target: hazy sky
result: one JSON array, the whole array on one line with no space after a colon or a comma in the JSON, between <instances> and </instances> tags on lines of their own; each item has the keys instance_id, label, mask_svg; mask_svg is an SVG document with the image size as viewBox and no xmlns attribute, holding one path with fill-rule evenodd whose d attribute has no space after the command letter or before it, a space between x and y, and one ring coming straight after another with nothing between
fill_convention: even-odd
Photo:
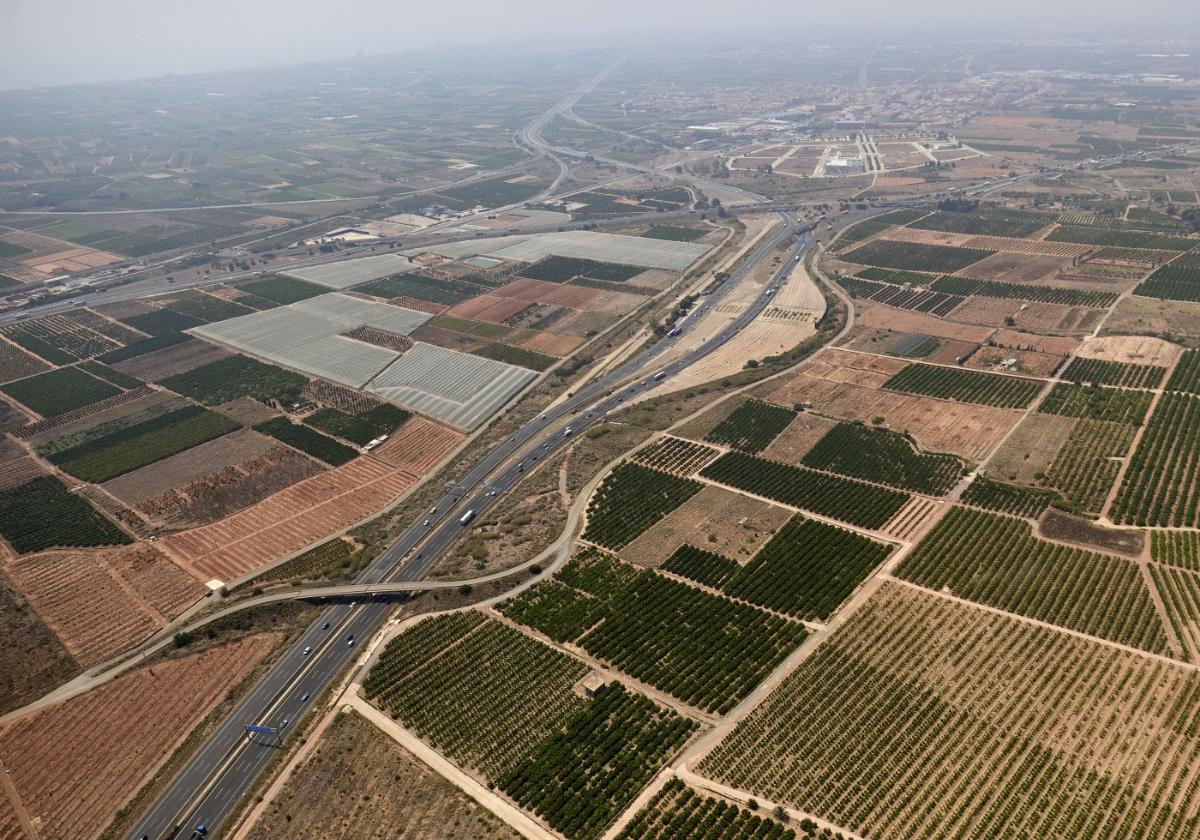
<instances>
[{"instance_id":1,"label":"hazy sky","mask_svg":"<svg viewBox=\"0 0 1200 840\"><path fill-rule=\"evenodd\" d=\"M862 28L870 21L886 34L892 27L969 22L993 27L1077 20L1089 25L1169 23L1177 37L1200 37L1200 7L1195 0L1140 0L1136 5L1120 0L960 0L954 4L939 0L857 0L851 3L805 0L507 0L354 0L345 3L326 0L0 0L0 88L136 77L353 56L356 52L381 53L431 46L478 43L507 38L593 38L606 34L651 34L668 30L726 30L744 38L747 29L760 27L776 35L793 29L802 38L816 27Z\"/></svg>"}]
</instances>

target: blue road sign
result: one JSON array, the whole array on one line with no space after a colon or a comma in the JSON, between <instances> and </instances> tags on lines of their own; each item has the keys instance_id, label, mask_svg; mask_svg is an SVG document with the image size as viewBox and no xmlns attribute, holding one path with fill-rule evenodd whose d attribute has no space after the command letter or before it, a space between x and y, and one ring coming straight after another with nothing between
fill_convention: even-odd
<instances>
[{"instance_id":1,"label":"blue road sign","mask_svg":"<svg viewBox=\"0 0 1200 840\"><path fill-rule=\"evenodd\" d=\"M270 735L275 734L275 730L272 727L250 724L245 726L245 732L252 734L263 734Z\"/></svg>"}]
</instances>

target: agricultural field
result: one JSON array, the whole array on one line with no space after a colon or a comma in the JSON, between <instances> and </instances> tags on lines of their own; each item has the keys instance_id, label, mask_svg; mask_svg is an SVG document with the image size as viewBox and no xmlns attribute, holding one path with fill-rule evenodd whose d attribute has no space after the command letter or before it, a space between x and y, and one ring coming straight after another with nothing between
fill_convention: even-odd
<instances>
[{"instance_id":1,"label":"agricultural field","mask_svg":"<svg viewBox=\"0 0 1200 840\"><path fill-rule=\"evenodd\" d=\"M1177 393L1163 393L1131 458L1109 515L1115 522L1145 526L1200 526L1200 512L1196 509L1200 500L1194 478L1200 459L1200 397Z\"/></svg>"},{"instance_id":2,"label":"agricultural field","mask_svg":"<svg viewBox=\"0 0 1200 840\"><path fill-rule=\"evenodd\" d=\"M446 307L450 307L488 291L489 287L471 282L461 278L447 279L418 272L411 272L384 277L356 287L355 291L381 298L392 300L403 298L413 298Z\"/></svg>"},{"instance_id":3,"label":"agricultural field","mask_svg":"<svg viewBox=\"0 0 1200 840\"><path fill-rule=\"evenodd\" d=\"M916 449L912 441L902 434L883 428L843 422L834 427L810 449L801 462L804 466L843 474L848 476L903 489L934 495L943 495L954 486L963 470L963 462L955 456L923 453Z\"/></svg>"},{"instance_id":4,"label":"agricultural field","mask_svg":"<svg viewBox=\"0 0 1200 840\"><path fill-rule=\"evenodd\" d=\"M837 519L866 528L879 529L909 500L907 494L857 481L785 464L733 451L724 455L701 471L701 476L722 484L817 514Z\"/></svg>"},{"instance_id":5,"label":"agricultural field","mask_svg":"<svg viewBox=\"0 0 1200 840\"><path fill-rule=\"evenodd\" d=\"M1181 653L1188 661L1195 662L1200 652L1200 580L1200 574L1172 566L1161 566L1152 562L1147 567L1165 607L1168 619L1179 643Z\"/></svg>"},{"instance_id":6,"label":"agricultural field","mask_svg":"<svg viewBox=\"0 0 1200 840\"><path fill-rule=\"evenodd\" d=\"M1045 471L1045 482L1057 489L1074 509L1094 513L1101 511L1136 433L1136 424L1082 418L1077 420L1066 440Z\"/></svg>"},{"instance_id":7,"label":"agricultural field","mask_svg":"<svg viewBox=\"0 0 1200 840\"><path fill-rule=\"evenodd\" d=\"M298 394L307 381L304 376L243 356L231 356L161 380L163 386L207 405L216 405L247 396L260 400L275 398L285 400Z\"/></svg>"},{"instance_id":8,"label":"agricultural field","mask_svg":"<svg viewBox=\"0 0 1200 840\"><path fill-rule=\"evenodd\" d=\"M268 435L300 451L313 456L332 466L339 466L352 460L358 456L358 451L303 425L293 423L286 417L278 417L254 426L255 431Z\"/></svg>"},{"instance_id":9,"label":"agricultural field","mask_svg":"<svg viewBox=\"0 0 1200 840\"><path fill-rule=\"evenodd\" d=\"M994 298L1027 300L1038 302L1098 308L1106 308L1116 301L1118 294L1112 292L1050 287L972 279L964 277L944 276L932 282L929 287L932 291L961 296L975 295Z\"/></svg>"},{"instance_id":10,"label":"agricultural field","mask_svg":"<svg viewBox=\"0 0 1200 840\"><path fill-rule=\"evenodd\" d=\"M78 445L61 448L46 457L70 475L92 483L101 483L219 437L240 428L240 424L221 414L194 405L185 407L89 440Z\"/></svg>"},{"instance_id":11,"label":"agricultural field","mask_svg":"<svg viewBox=\"0 0 1200 840\"><path fill-rule=\"evenodd\" d=\"M1200 394L1200 350L1186 350L1182 354L1165 387L1169 391L1177 391L1195 394Z\"/></svg>"},{"instance_id":12,"label":"agricultural field","mask_svg":"<svg viewBox=\"0 0 1200 840\"><path fill-rule=\"evenodd\" d=\"M103 400L120 393L120 388L74 367L65 367L36 375L0 386L5 394L28 408L47 418L66 413Z\"/></svg>"},{"instance_id":13,"label":"agricultural field","mask_svg":"<svg viewBox=\"0 0 1200 840\"><path fill-rule=\"evenodd\" d=\"M602 482L589 502L587 510L587 526L583 535L585 539L613 550L619 550L700 490L702 483L650 469L630 461L617 466Z\"/></svg>"},{"instance_id":14,"label":"agricultural field","mask_svg":"<svg viewBox=\"0 0 1200 840\"><path fill-rule=\"evenodd\" d=\"M896 308L925 312L938 316L946 316L966 300L961 296L931 291L923 285L917 288L909 288L865 280L857 277L839 277L838 281L854 299L863 298ZM922 275L923 280L929 280Z\"/></svg>"},{"instance_id":15,"label":"agricultural field","mask_svg":"<svg viewBox=\"0 0 1200 840\"><path fill-rule=\"evenodd\" d=\"M0 650L0 713L5 713L34 700L74 676L80 669L53 632L11 585L6 575L0 573L0 632L7 641Z\"/></svg>"},{"instance_id":16,"label":"agricultural field","mask_svg":"<svg viewBox=\"0 0 1200 840\"><path fill-rule=\"evenodd\" d=\"M1120 230L1089 226L1060 225L1045 238L1049 242L1066 242L1109 247L1163 250L1184 252L1196 248L1197 240L1132 230Z\"/></svg>"},{"instance_id":17,"label":"agricultural field","mask_svg":"<svg viewBox=\"0 0 1200 840\"><path fill-rule=\"evenodd\" d=\"M762 840L794 840L797 836L795 831L763 815L716 798L696 793L676 778L671 778L617 836L617 840L740 840L744 838L758 838Z\"/></svg>"},{"instance_id":18,"label":"agricultural field","mask_svg":"<svg viewBox=\"0 0 1200 840\"><path fill-rule=\"evenodd\" d=\"M500 607L503 614L563 642L573 642L604 662L693 706L719 714L727 712L808 635L804 627L754 607L729 600L647 570L639 570L601 554L578 554L561 573Z\"/></svg>"},{"instance_id":19,"label":"agricultural field","mask_svg":"<svg viewBox=\"0 0 1200 840\"><path fill-rule=\"evenodd\" d=\"M8 382L37 374L49 370L49 365L34 355L7 341L0 339L0 382Z\"/></svg>"},{"instance_id":20,"label":"agricultural field","mask_svg":"<svg viewBox=\"0 0 1200 840\"><path fill-rule=\"evenodd\" d=\"M1200 301L1200 266L1172 264L1159 268L1135 288L1135 294L1146 297L1183 301Z\"/></svg>"},{"instance_id":21,"label":"agricultural field","mask_svg":"<svg viewBox=\"0 0 1200 840\"><path fill-rule=\"evenodd\" d=\"M955 401L1006 408L1024 408L1030 404L1042 388L1041 381L1012 376L1004 376L952 368L915 363L909 365L882 384L885 389Z\"/></svg>"},{"instance_id":22,"label":"agricultural field","mask_svg":"<svg viewBox=\"0 0 1200 840\"><path fill-rule=\"evenodd\" d=\"M788 427L796 416L796 412L779 406L757 400L748 400L743 402L705 436L705 441L726 445L755 455L768 447L781 432Z\"/></svg>"},{"instance_id":23,"label":"agricultural field","mask_svg":"<svg viewBox=\"0 0 1200 840\"><path fill-rule=\"evenodd\" d=\"M53 364L64 365L103 354L118 349L119 343L63 315L53 315L42 318L15 323L0 329L0 333L7 339Z\"/></svg>"},{"instance_id":24,"label":"agricultural field","mask_svg":"<svg viewBox=\"0 0 1200 840\"><path fill-rule=\"evenodd\" d=\"M411 417L408 412L386 403L381 403L361 412L350 415L333 408L321 409L305 418L305 423L319 430L362 446L381 436L390 435Z\"/></svg>"},{"instance_id":25,"label":"agricultural field","mask_svg":"<svg viewBox=\"0 0 1200 840\"><path fill-rule=\"evenodd\" d=\"M277 636L262 634L210 649L198 654L141 667L86 693L23 718L0 732L0 762L4 765L25 809L47 837L98 837L114 817L118 808L141 787L155 767L146 757L168 756L183 734L189 732L226 693L244 679L279 641ZM129 731L138 731L137 739L130 739Z\"/></svg>"},{"instance_id":26,"label":"agricultural field","mask_svg":"<svg viewBox=\"0 0 1200 840\"><path fill-rule=\"evenodd\" d=\"M106 364L113 364L135 358L186 342L199 343L184 333L179 332L175 333L168 333L134 342L124 347L101 354L97 359Z\"/></svg>"},{"instance_id":27,"label":"agricultural field","mask_svg":"<svg viewBox=\"0 0 1200 840\"><path fill-rule=\"evenodd\" d=\"M52 476L43 476L12 488L0 491L0 535L16 553L21 554L59 547L83 547L121 545L132 542L129 536L101 514L79 495L72 494L60 480Z\"/></svg>"},{"instance_id":28,"label":"agricultural field","mask_svg":"<svg viewBox=\"0 0 1200 840\"><path fill-rule=\"evenodd\" d=\"M364 692L384 710L460 764L485 776L489 781L570 838L593 838L692 732L694 724L617 685L605 686L590 700L583 700L570 690L589 671L583 664L498 622L470 614L451 614L421 622L388 643L364 684ZM627 749L631 758L600 775L619 749ZM583 800L587 808L566 807ZM565 793L576 790L575 799Z\"/></svg>"},{"instance_id":29,"label":"agricultural field","mask_svg":"<svg viewBox=\"0 0 1200 840\"><path fill-rule=\"evenodd\" d=\"M276 275L268 278L241 283L236 288L280 305L290 304L327 293L329 289L321 285L290 277Z\"/></svg>"},{"instance_id":30,"label":"agricultural field","mask_svg":"<svg viewBox=\"0 0 1200 840\"><path fill-rule=\"evenodd\" d=\"M1060 375L1062 379L1079 384L1104 385L1134 388L1153 388L1160 385L1167 369L1161 366L1133 364L1089 358L1075 357Z\"/></svg>"},{"instance_id":31,"label":"agricultural field","mask_svg":"<svg viewBox=\"0 0 1200 840\"><path fill-rule=\"evenodd\" d=\"M953 273L991 255L992 251L909 242L877 239L845 254L841 258L851 263L903 270L946 274Z\"/></svg>"},{"instance_id":32,"label":"agricultural field","mask_svg":"<svg viewBox=\"0 0 1200 840\"><path fill-rule=\"evenodd\" d=\"M944 590L960 597L1154 652L1163 652L1166 644L1164 631L1137 565L1117 557L1082 550L1035 538L1029 522L1011 517L956 507L949 511L902 562L896 575L934 590Z\"/></svg>"},{"instance_id":33,"label":"agricultural field","mask_svg":"<svg viewBox=\"0 0 1200 840\"><path fill-rule=\"evenodd\" d=\"M915 221L909 222L908 227L915 229L955 233L1022 238L1029 236L1045 227L1052 217L1030 219L998 212L978 210L972 212L962 213L935 212Z\"/></svg>"},{"instance_id":34,"label":"agricultural field","mask_svg":"<svg viewBox=\"0 0 1200 840\"><path fill-rule=\"evenodd\" d=\"M921 837L1052 837L1081 840L1099 837L1186 838L1196 833L1197 790L1186 782L1196 758L1194 697L1200 685L1193 673L1173 664L1017 620L889 582L775 689L697 768L704 776L819 816L864 836L893 840Z\"/></svg>"},{"instance_id":35,"label":"agricultural field","mask_svg":"<svg viewBox=\"0 0 1200 840\"><path fill-rule=\"evenodd\" d=\"M1200 534L1192 531L1167 531L1151 530L1150 535L1150 545L1151 559L1157 563L1189 569L1195 571L1200 571Z\"/></svg>"},{"instance_id":36,"label":"agricultural field","mask_svg":"<svg viewBox=\"0 0 1200 840\"><path fill-rule=\"evenodd\" d=\"M1056 495L1047 491L1040 491L992 480L982 476L976 476L960 499L964 504L983 509L1033 519L1037 519L1055 499Z\"/></svg>"},{"instance_id":37,"label":"agricultural field","mask_svg":"<svg viewBox=\"0 0 1200 840\"><path fill-rule=\"evenodd\" d=\"M1038 407L1038 411L1045 414L1140 425L1151 403L1152 395L1146 392L1089 385L1075 385L1060 382L1056 384Z\"/></svg>"},{"instance_id":38,"label":"agricultural field","mask_svg":"<svg viewBox=\"0 0 1200 840\"><path fill-rule=\"evenodd\" d=\"M631 460L644 466L681 477L691 476L706 464L719 455L719 451L708 446L679 438L668 436L634 454Z\"/></svg>"},{"instance_id":39,"label":"agricultural field","mask_svg":"<svg viewBox=\"0 0 1200 840\"><path fill-rule=\"evenodd\" d=\"M287 825L288 836L297 840L317 840L338 835L361 838L390 837L399 825L406 840L498 840L520 836L488 811L438 775L356 713L348 711L336 716L313 754L301 764L247 835L250 840L268 840L277 836L279 826Z\"/></svg>"}]
</instances>

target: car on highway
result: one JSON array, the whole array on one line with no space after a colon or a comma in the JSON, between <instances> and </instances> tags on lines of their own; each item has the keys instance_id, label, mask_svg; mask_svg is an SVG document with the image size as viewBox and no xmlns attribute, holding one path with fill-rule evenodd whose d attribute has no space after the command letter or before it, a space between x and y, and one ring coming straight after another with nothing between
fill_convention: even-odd
<instances>
[{"instance_id":1,"label":"car on highway","mask_svg":"<svg viewBox=\"0 0 1200 840\"><path fill-rule=\"evenodd\" d=\"M303 655L306 656L310 654L312 650L311 646L306 646L303 651Z\"/></svg>"}]
</instances>

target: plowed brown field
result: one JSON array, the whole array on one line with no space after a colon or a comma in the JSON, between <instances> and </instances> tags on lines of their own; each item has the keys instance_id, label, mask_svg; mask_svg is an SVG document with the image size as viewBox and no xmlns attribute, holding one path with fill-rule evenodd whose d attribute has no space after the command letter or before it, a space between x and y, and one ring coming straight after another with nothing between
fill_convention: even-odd
<instances>
[{"instance_id":1,"label":"plowed brown field","mask_svg":"<svg viewBox=\"0 0 1200 840\"><path fill-rule=\"evenodd\" d=\"M98 689L16 721L0 733L0 762L8 771L26 810L42 838L81 838L97 836L158 765L232 686L243 680L278 641L278 636L264 634L212 649L200 654L135 670Z\"/></svg>"},{"instance_id":2,"label":"plowed brown field","mask_svg":"<svg viewBox=\"0 0 1200 840\"><path fill-rule=\"evenodd\" d=\"M167 537L159 545L202 581L213 579L231 581L318 540L329 536L382 509L404 493L416 480L414 473L391 468L372 458L358 458L350 463L287 488L248 508L217 522Z\"/></svg>"},{"instance_id":3,"label":"plowed brown field","mask_svg":"<svg viewBox=\"0 0 1200 840\"><path fill-rule=\"evenodd\" d=\"M80 665L89 666L131 646L182 612L188 605L204 595L205 589L150 545L143 544L99 551L54 551L23 557L5 568L16 587Z\"/></svg>"},{"instance_id":4,"label":"plowed brown field","mask_svg":"<svg viewBox=\"0 0 1200 840\"><path fill-rule=\"evenodd\" d=\"M371 452L371 456L392 467L421 476L428 472L460 444L464 437L462 433L419 416L414 416L386 441Z\"/></svg>"}]
</instances>

